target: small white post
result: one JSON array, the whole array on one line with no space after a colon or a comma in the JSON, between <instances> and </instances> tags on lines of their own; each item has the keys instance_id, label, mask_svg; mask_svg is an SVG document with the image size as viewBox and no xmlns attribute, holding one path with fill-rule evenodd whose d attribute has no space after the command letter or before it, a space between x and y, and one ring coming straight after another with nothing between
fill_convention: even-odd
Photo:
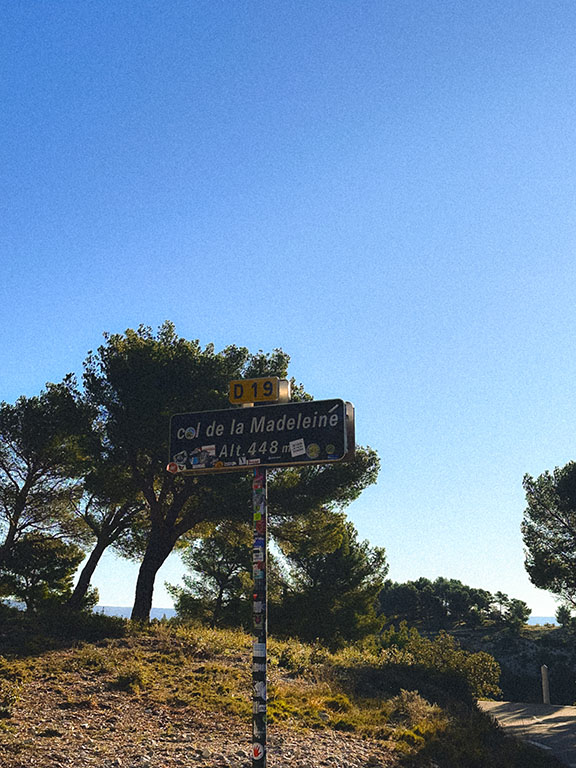
<instances>
[{"instance_id":1,"label":"small white post","mask_svg":"<svg viewBox=\"0 0 576 768\"><path fill-rule=\"evenodd\" d=\"M541 668L542 685L543 699L543 704L550 704L549 676L548 671L548 665L542 665Z\"/></svg>"}]
</instances>

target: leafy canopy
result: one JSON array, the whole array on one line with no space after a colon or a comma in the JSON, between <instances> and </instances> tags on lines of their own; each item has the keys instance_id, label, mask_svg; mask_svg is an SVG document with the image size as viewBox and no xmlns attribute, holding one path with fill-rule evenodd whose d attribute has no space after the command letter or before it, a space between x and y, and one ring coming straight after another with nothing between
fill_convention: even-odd
<instances>
[{"instance_id":1,"label":"leafy canopy","mask_svg":"<svg viewBox=\"0 0 576 768\"><path fill-rule=\"evenodd\" d=\"M282 543L289 571L285 593L280 605L272 608L275 632L297 636L304 640L312 641L318 638L334 646L347 641L359 639L378 630L381 626L377 613L377 599L384 582L388 568L384 548L371 547L367 541L359 541L354 525L333 512L317 510L315 514L294 520L278 532L278 540Z\"/></svg>"},{"instance_id":2,"label":"leafy canopy","mask_svg":"<svg viewBox=\"0 0 576 768\"><path fill-rule=\"evenodd\" d=\"M249 520L251 495L249 475L241 473L199 477L175 476L167 473L169 420L172 414L228 408L228 384L233 379L275 375L286 379L289 356L280 349L252 354L244 347L230 346L217 353L211 343L202 349L199 343L178 337L172 323L164 323L155 334L146 326L105 337L105 343L86 360L84 382L87 401L98 415L96 426L101 439L100 460L110 468L128 474L134 490L144 501L150 524L141 528L143 557L137 582L133 618L141 620L148 617L156 573L168 555L196 525L227 520ZM270 513L272 517L286 517L303 514L322 505L342 509L376 478L379 463L375 452L368 448L359 450L351 463L271 472L269 486ZM302 387L292 383L293 400L310 398Z\"/></svg>"},{"instance_id":3,"label":"leafy canopy","mask_svg":"<svg viewBox=\"0 0 576 768\"><path fill-rule=\"evenodd\" d=\"M6 557L0 573L0 593L24 602L28 610L33 611L48 601L62 601L70 595L74 573L84 556L83 551L74 544L64 542L57 538L35 533L30 533L25 535L16 542Z\"/></svg>"},{"instance_id":4,"label":"leafy canopy","mask_svg":"<svg viewBox=\"0 0 576 768\"><path fill-rule=\"evenodd\" d=\"M525 546L525 566L531 580L536 586L555 593L572 606L576 606L576 462L570 462L562 468L555 468L553 472L546 471L535 479L529 475L525 475L523 482L527 503L522 524L522 533Z\"/></svg>"},{"instance_id":5,"label":"leafy canopy","mask_svg":"<svg viewBox=\"0 0 576 768\"><path fill-rule=\"evenodd\" d=\"M67 377L61 384L50 384L36 397L21 397L12 405L4 402L0 403L0 531L4 535L0 541L0 562L17 540L27 533L39 530L75 535L79 535L78 528L74 526L73 509L81 491L78 477L82 473L86 457L86 436L90 428L91 410L81 399L72 377Z\"/></svg>"}]
</instances>

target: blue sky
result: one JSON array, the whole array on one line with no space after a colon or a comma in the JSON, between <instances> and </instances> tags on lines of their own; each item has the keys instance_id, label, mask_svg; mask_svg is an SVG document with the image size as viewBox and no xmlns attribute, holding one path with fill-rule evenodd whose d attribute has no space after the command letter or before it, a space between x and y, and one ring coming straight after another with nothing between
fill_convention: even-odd
<instances>
[{"instance_id":1,"label":"blue sky","mask_svg":"<svg viewBox=\"0 0 576 768\"><path fill-rule=\"evenodd\" d=\"M520 525L524 504L521 479L574 459L576 173L576 48L574 44L576 5L570 0L506 0L464 3L459 0L302 1L132 0L43 3L0 0L0 161L0 260L0 399L11 401L80 368L88 351L100 345L102 332L173 320L179 334L221 347L234 343L265 351L281 345L292 357L291 373L318 398L342 397L356 403L358 442L377 448L382 462L380 480L348 509L362 537L387 548L391 579L444 576L527 600L536 615L552 615L553 597L531 586L524 571ZM95 575L103 604L131 604L135 569L108 557ZM153 603L171 605L160 582L177 580L183 569L176 558L163 569Z\"/></svg>"}]
</instances>

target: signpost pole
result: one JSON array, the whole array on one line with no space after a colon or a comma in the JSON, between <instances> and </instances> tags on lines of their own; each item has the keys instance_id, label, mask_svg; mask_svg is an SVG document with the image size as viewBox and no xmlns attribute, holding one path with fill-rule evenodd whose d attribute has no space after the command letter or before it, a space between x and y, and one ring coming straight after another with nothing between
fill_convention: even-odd
<instances>
[{"instance_id":1,"label":"signpost pole","mask_svg":"<svg viewBox=\"0 0 576 768\"><path fill-rule=\"evenodd\" d=\"M254 577L253 610L254 641L253 646L253 670L252 674L253 688L253 757L252 764L253 768L266 768L267 762L267 561L267 480L265 468L256 468L253 473L253 573Z\"/></svg>"}]
</instances>

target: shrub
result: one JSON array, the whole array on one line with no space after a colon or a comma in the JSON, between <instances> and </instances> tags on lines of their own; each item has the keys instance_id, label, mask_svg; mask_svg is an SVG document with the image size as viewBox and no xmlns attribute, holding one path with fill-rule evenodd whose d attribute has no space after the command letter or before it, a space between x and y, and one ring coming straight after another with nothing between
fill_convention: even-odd
<instances>
[{"instance_id":1,"label":"shrub","mask_svg":"<svg viewBox=\"0 0 576 768\"><path fill-rule=\"evenodd\" d=\"M420 636L415 628L409 628L403 621L398 631L393 627L382 635L381 642L386 651L395 646L405 654L408 654L414 664L436 671L457 673L465 680L474 698L489 698L498 697L501 693L498 685L501 671L498 663L490 654L483 652L471 653L460 648L458 641L452 636L443 631L432 640ZM390 661L389 656L386 661Z\"/></svg>"},{"instance_id":2,"label":"shrub","mask_svg":"<svg viewBox=\"0 0 576 768\"><path fill-rule=\"evenodd\" d=\"M20 695L20 688L19 684L12 681L4 680L0 679L0 718L8 718L12 716Z\"/></svg>"},{"instance_id":3,"label":"shrub","mask_svg":"<svg viewBox=\"0 0 576 768\"><path fill-rule=\"evenodd\" d=\"M116 689L126 691L132 693L138 693L144 689L149 688L151 684L151 679L148 670L140 664L136 663L123 669L112 682L112 687Z\"/></svg>"},{"instance_id":4,"label":"shrub","mask_svg":"<svg viewBox=\"0 0 576 768\"><path fill-rule=\"evenodd\" d=\"M115 638L124 637L128 632L128 622L123 618L85 611L75 611L64 605L53 606L49 611L43 611L39 619L39 625L47 635L60 639L69 639L89 641L95 641L106 638Z\"/></svg>"},{"instance_id":5,"label":"shrub","mask_svg":"<svg viewBox=\"0 0 576 768\"><path fill-rule=\"evenodd\" d=\"M352 708L352 704L349 698L345 695L340 693L328 698L324 702L324 707L329 710L337 712L344 712L348 711Z\"/></svg>"}]
</instances>

